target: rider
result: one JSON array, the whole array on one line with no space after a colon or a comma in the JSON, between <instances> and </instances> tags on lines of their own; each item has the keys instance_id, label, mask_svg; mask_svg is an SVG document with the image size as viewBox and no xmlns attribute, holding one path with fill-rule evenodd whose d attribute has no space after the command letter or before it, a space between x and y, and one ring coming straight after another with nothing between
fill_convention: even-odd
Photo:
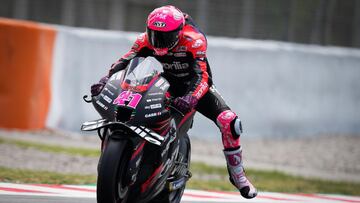
<instances>
[{"instance_id":1,"label":"rider","mask_svg":"<svg viewBox=\"0 0 360 203\"><path fill-rule=\"evenodd\" d=\"M242 159L242 149L240 145L240 134L242 130L241 122L237 115L229 108L213 84L210 68L206 57L207 43L206 37L199 29L189 15L183 13L174 6L164 6L155 9L148 15L146 32L140 34L129 52L112 65L108 75L102 78L98 83L91 86L92 97L98 95L111 75L126 68L130 60L136 56L152 56L162 63L164 71L164 77L171 83L170 90L173 96L177 97L174 101L174 105L184 113L192 111L194 109L216 123L222 134L223 149L226 160L231 182L240 192L243 197L248 198L253 198L257 195L257 191L247 178L244 171Z\"/></svg>"}]
</instances>

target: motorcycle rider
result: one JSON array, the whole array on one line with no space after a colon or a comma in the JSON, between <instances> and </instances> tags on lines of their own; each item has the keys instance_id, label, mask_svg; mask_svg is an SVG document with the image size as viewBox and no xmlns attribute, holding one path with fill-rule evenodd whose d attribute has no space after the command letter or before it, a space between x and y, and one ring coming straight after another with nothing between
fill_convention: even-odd
<instances>
[{"instance_id":1,"label":"motorcycle rider","mask_svg":"<svg viewBox=\"0 0 360 203\"><path fill-rule=\"evenodd\" d=\"M176 97L174 104L177 108L186 113L194 109L213 121L219 128L222 134L223 150L227 163L230 179L232 183L240 192L243 197L248 198L253 198L257 195L257 191L245 175L242 159L242 149L240 143L240 135L242 131L241 121L225 102L213 84L209 64L206 57L207 43L206 37L199 29L189 15L182 13L178 8L169 5L157 8L150 13L147 19L147 25L146 32L140 34L129 52L112 65L107 76L103 77L98 83L91 86L92 97L98 95L111 75L126 68L130 60L136 56L152 56L162 63L164 71L163 76L171 83L170 90L171 94Z\"/></svg>"}]
</instances>

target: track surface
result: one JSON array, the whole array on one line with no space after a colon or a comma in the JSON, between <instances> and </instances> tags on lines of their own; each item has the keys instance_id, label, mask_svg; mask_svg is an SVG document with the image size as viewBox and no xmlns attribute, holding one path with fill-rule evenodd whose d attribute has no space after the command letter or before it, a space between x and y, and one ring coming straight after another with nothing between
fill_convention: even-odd
<instances>
[{"instance_id":1,"label":"track surface","mask_svg":"<svg viewBox=\"0 0 360 203\"><path fill-rule=\"evenodd\" d=\"M0 203L66 203L95 203L96 190L95 186L56 185L15 184L7 183L0 183ZM244 203L261 202L265 203L288 202L329 203L338 203L345 202L360 203L360 197L337 195L307 194L286 194L280 193L260 192L257 198L251 200L247 200L241 197L238 193L230 192L223 192L191 190L186 190L181 203L206 203L213 202L220 203L235 202Z\"/></svg>"}]
</instances>

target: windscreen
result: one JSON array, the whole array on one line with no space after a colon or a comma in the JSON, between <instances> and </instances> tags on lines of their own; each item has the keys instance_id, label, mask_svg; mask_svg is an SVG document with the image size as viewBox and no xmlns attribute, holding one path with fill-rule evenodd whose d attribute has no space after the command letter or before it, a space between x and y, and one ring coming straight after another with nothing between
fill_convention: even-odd
<instances>
[{"instance_id":1,"label":"windscreen","mask_svg":"<svg viewBox=\"0 0 360 203\"><path fill-rule=\"evenodd\" d=\"M128 89L142 91L150 82L154 77L155 76L163 72L162 64L153 57L137 57L133 59L132 59L129 65L128 70L124 79L124 84L121 86L125 89Z\"/></svg>"}]
</instances>

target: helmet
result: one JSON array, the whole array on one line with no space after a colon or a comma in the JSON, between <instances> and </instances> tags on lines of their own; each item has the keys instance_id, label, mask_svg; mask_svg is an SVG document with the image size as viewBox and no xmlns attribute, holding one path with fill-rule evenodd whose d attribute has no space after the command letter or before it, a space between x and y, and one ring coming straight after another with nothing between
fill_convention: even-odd
<instances>
[{"instance_id":1,"label":"helmet","mask_svg":"<svg viewBox=\"0 0 360 203\"><path fill-rule=\"evenodd\" d=\"M150 43L154 48L156 55L164 55L178 43L185 20L183 13L180 10L173 6L164 6L154 9L149 15L147 21L147 33L148 39Z\"/></svg>"}]
</instances>

